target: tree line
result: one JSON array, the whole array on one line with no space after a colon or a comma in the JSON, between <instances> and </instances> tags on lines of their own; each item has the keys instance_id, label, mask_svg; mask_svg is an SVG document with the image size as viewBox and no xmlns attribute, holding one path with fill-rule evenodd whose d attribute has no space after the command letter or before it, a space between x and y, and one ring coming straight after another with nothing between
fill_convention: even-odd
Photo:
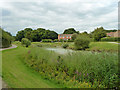
<instances>
[{"instance_id":1,"label":"tree line","mask_svg":"<svg viewBox=\"0 0 120 90\"><path fill-rule=\"evenodd\" d=\"M16 38L17 41L21 41L23 39L21 38L26 38L33 42L41 41L43 39L52 39L53 40L58 38L58 34L54 31L47 30L42 28L38 28L35 30L34 30L30 28L26 28L23 30L17 32L19 33L17 33L15 38Z\"/></svg>"}]
</instances>

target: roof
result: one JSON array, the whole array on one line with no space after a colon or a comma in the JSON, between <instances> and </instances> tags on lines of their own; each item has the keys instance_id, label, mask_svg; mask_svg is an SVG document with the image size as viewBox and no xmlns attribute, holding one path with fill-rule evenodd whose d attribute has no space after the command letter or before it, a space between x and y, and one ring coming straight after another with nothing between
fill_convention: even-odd
<instances>
[{"instance_id":1,"label":"roof","mask_svg":"<svg viewBox=\"0 0 120 90\"><path fill-rule=\"evenodd\" d=\"M58 34L61 36L72 36L74 34Z\"/></svg>"}]
</instances>

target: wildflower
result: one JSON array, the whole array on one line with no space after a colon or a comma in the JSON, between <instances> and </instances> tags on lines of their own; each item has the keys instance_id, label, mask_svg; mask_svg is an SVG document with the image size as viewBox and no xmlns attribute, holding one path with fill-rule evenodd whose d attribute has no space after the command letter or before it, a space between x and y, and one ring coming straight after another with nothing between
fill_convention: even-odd
<instances>
[{"instance_id":1,"label":"wildflower","mask_svg":"<svg viewBox=\"0 0 120 90\"><path fill-rule=\"evenodd\" d=\"M81 72L78 74L81 75Z\"/></svg>"},{"instance_id":2,"label":"wildflower","mask_svg":"<svg viewBox=\"0 0 120 90\"><path fill-rule=\"evenodd\" d=\"M30 52L32 51L28 51L28 54L32 53Z\"/></svg>"},{"instance_id":3,"label":"wildflower","mask_svg":"<svg viewBox=\"0 0 120 90\"><path fill-rule=\"evenodd\" d=\"M78 70L76 70L75 74L78 74Z\"/></svg>"},{"instance_id":4,"label":"wildflower","mask_svg":"<svg viewBox=\"0 0 120 90\"><path fill-rule=\"evenodd\" d=\"M87 77L89 75L87 72Z\"/></svg>"}]
</instances>

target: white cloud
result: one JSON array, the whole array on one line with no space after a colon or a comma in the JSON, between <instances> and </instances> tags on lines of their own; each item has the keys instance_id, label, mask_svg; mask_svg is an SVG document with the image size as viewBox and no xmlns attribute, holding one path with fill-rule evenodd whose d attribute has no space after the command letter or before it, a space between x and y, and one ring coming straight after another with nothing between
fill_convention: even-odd
<instances>
[{"instance_id":1,"label":"white cloud","mask_svg":"<svg viewBox=\"0 0 120 90\"><path fill-rule=\"evenodd\" d=\"M13 36L14 35L16 34L18 30L25 29L23 28L28 27L35 28L42 27L46 29L54 30L59 33L61 33L67 28L72 27L81 32L82 31L87 31L89 32L93 30L99 26L104 26L106 30L107 29L116 29L118 28L117 24L118 20L118 7L117 3L119 3L115 0L99 0L101 1L95 0L59 0L61 1L55 0L40 0L28 2L28 0L25 2L21 0L5 0L1 0L0 3L2 3L2 5L0 5L0 8L2 8L2 25L5 30L12 32Z\"/></svg>"}]
</instances>

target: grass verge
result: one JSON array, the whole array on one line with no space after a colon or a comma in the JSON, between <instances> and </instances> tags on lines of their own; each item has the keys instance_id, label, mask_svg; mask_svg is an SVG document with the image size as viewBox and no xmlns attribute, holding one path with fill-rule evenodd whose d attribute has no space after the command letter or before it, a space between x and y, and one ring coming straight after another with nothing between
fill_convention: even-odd
<instances>
[{"instance_id":1,"label":"grass verge","mask_svg":"<svg viewBox=\"0 0 120 90\"><path fill-rule=\"evenodd\" d=\"M2 76L3 80L7 83L10 88L55 88L60 87L50 82L49 81L42 78L39 73L36 72L27 66L24 62L23 56L28 52L29 48L21 47L20 46L14 49L11 49L3 51L2 52Z\"/></svg>"}]
</instances>

